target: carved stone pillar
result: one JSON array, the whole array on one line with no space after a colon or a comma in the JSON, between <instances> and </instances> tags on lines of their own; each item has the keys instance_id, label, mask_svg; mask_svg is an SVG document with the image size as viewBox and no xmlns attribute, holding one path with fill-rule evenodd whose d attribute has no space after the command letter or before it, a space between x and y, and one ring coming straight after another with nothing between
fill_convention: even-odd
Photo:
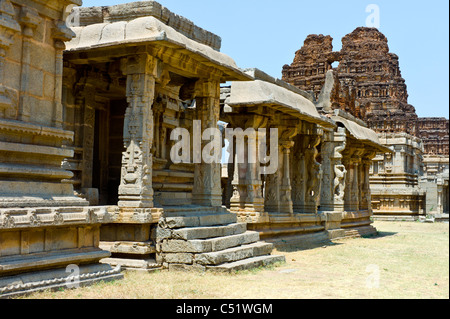
<instances>
[{"instance_id":1,"label":"carved stone pillar","mask_svg":"<svg viewBox=\"0 0 450 319\"><path fill-rule=\"evenodd\" d=\"M124 127L124 134L123 138L125 150L122 157L121 182L119 188L119 207L142 208L153 208L152 169L153 160L151 151L153 143L154 125L154 121L152 108L155 92L155 84L157 60L153 57L146 54L130 56L126 62L127 88L127 95L128 107L125 114Z\"/></svg>"},{"instance_id":2,"label":"carved stone pillar","mask_svg":"<svg viewBox=\"0 0 450 319\"><path fill-rule=\"evenodd\" d=\"M206 163L201 158L201 163L196 163L194 171L194 182L192 203L201 206L218 207L222 205L221 176L221 169L220 158L218 162ZM197 119L201 121L201 135L207 128L213 128L218 129L218 125L220 110L220 84L219 80L210 79L206 80L199 80L196 84L195 92ZM210 141L201 140L201 152Z\"/></svg>"},{"instance_id":3,"label":"carved stone pillar","mask_svg":"<svg viewBox=\"0 0 450 319\"><path fill-rule=\"evenodd\" d=\"M352 157L350 161L350 185L349 210L352 211L358 211L359 209L359 202L358 204L359 196L358 182L359 178L359 172L358 170L359 164L358 160Z\"/></svg>"},{"instance_id":4,"label":"carved stone pillar","mask_svg":"<svg viewBox=\"0 0 450 319\"><path fill-rule=\"evenodd\" d=\"M360 210L372 212L371 201L370 178L370 168L372 161L376 154L376 152L366 152L362 158L362 161L360 166L361 170L361 183L362 183L360 195Z\"/></svg>"},{"instance_id":5,"label":"carved stone pillar","mask_svg":"<svg viewBox=\"0 0 450 319\"><path fill-rule=\"evenodd\" d=\"M29 121L31 116L30 112L31 102L29 99L30 73L32 46L32 39L34 35L34 32L38 25L42 20L38 14L37 10L27 7L22 7L20 21L23 26L23 30L22 35L23 35L22 48L22 57L20 87L21 93L19 107L19 120L27 122Z\"/></svg>"},{"instance_id":6,"label":"carved stone pillar","mask_svg":"<svg viewBox=\"0 0 450 319\"><path fill-rule=\"evenodd\" d=\"M293 137L297 135L298 129L297 127L286 128L281 126L277 129L282 132L279 144L279 161L278 159L279 167L276 173L266 177L265 196L265 210L269 212L293 213L293 206L291 192L292 191L290 179L291 178L289 162L290 154L290 150L294 145Z\"/></svg>"},{"instance_id":7,"label":"carved stone pillar","mask_svg":"<svg viewBox=\"0 0 450 319\"><path fill-rule=\"evenodd\" d=\"M65 48L64 42L69 41L74 35L73 31L70 30L63 21L58 21L53 29L53 37L55 41L54 45L55 49L55 69L54 92L54 105L53 110L52 123L54 127L62 128L63 124L63 113L62 98L63 64L63 52Z\"/></svg>"},{"instance_id":8,"label":"carved stone pillar","mask_svg":"<svg viewBox=\"0 0 450 319\"><path fill-rule=\"evenodd\" d=\"M284 213L293 213L293 205L291 193L290 170L289 159L290 153L290 149L293 147L294 143L293 141L282 141L282 150L283 158L282 167L283 171L280 189L279 210Z\"/></svg>"},{"instance_id":9,"label":"carved stone pillar","mask_svg":"<svg viewBox=\"0 0 450 319\"><path fill-rule=\"evenodd\" d=\"M360 211L360 201L361 199L360 194L360 190L362 186L363 180L362 182L361 165L361 161L362 161L361 157L364 152L364 149L358 149L354 152L351 160L353 164L352 169L353 169L352 176L351 200L352 211Z\"/></svg>"},{"instance_id":10,"label":"carved stone pillar","mask_svg":"<svg viewBox=\"0 0 450 319\"><path fill-rule=\"evenodd\" d=\"M303 142L304 136L300 134L296 138L294 147L292 152L290 169L291 173L292 190L291 192L294 212L298 212L300 213L304 212L305 197L306 189L306 183L307 173L305 165L305 150L303 146Z\"/></svg>"},{"instance_id":11,"label":"carved stone pillar","mask_svg":"<svg viewBox=\"0 0 450 319\"><path fill-rule=\"evenodd\" d=\"M237 192L234 194L233 199L230 204L233 211L238 211L243 210L251 212L264 212L264 199L261 191L262 183L260 171L259 148L260 139L263 137L257 129L266 126L267 119L261 116L255 115L241 117L235 116L232 120L235 128L233 139L229 144L233 143L233 163L236 163L233 167L234 177L232 183ZM236 154L239 144L243 145L244 154ZM238 162L238 156L242 155L245 157ZM242 134L239 133L242 128ZM235 141L234 136L237 136Z\"/></svg>"},{"instance_id":12,"label":"carved stone pillar","mask_svg":"<svg viewBox=\"0 0 450 319\"><path fill-rule=\"evenodd\" d=\"M343 169L346 171L345 177L344 188L344 195L343 199L344 203L344 210L346 211L350 211L352 210L351 201L351 196L353 177L353 171L349 156L348 154L345 154L342 160Z\"/></svg>"},{"instance_id":13,"label":"carved stone pillar","mask_svg":"<svg viewBox=\"0 0 450 319\"><path fill-rule=\"evenodd\" d=\"M334 177L333 164L334 144L332 140L332 136L333 132L325 132L324 137L321 148L322 161L321 165L322 171L321 190L320 195L320 206L322 211L332 211L334 207L333 202L334 199L333 192L334 189L333 184Z\"/></svg>"},{"instance_id":14,"label":"carved stone pillar","mask_svg":"<svg viewBox=\"0 0 450 319\"><path fill-rule=\"evenodd\" d=\"M95 94L95 88L86 84L86 77L80 81L81 83L77 84L77 94L75 101L79 114L80 120L79 125L80 125L78 133L77 141L82 149L81 166L82 171L81 178L81 189L92 188L94 145L95 114L94 102Z\"/></svg>"},{"instance_id":15,"label":"carved stone pillar","mask_svg":"<svg viewBox=\"0 0 450 319\"><path fill-rule=\"evenodd\" d=\"M321 141L321 135L309 135L306 140L308 145L305 152L305 157L306 169L308 173L308 177L306 181L305 206L305 213L317 213L318 200L320 195L321 179L322 170L321 169L321 164L317 162L318 151L317 148Z\"/></svg>"}]
</instances>

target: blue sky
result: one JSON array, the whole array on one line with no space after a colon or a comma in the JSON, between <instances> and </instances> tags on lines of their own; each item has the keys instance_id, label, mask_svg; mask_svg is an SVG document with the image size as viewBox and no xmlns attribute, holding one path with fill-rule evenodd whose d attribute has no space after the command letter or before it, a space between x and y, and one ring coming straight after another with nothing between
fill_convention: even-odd
<instances>
[{"instance_id":1,"label":"blue sky","mask_svg":"<svg viewBox=\"0 0 450 319\"><path fill-rule=\"evenodd\" d=\"M170 10L191 20L197 25L220 36L222 40L222 52L232 57L240 68L256 67L275 77L280 78L283 65L292 63L296 51L301 48L304 40L308 34L323 34L333 36L334 50L340 50L342 37L351 32L358 26L365 26L368 15L365 8L370 4L376 4L380 9L380 31L384 33L389 41L390 51L398 55L402 74L408 87L409 98L408 102L414 106L419 117L449 117L449 2L445 0L412 1L362 0L323 1L282 0L159 0L158 2ZM83 6L100 6L131 2L122 0L83 0Z\"/></svg>"}]
</instances>

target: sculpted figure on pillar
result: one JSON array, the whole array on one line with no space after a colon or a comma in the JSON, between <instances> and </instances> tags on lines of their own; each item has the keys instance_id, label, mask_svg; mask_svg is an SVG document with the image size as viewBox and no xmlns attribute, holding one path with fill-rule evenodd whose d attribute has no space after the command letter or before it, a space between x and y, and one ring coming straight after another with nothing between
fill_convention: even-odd
<instances>
[{"instance_id":1,"label":"sculpted figure on pillar","mask_svg":"<svg viewBox=\"0 0 450 319\"><path fill-rule=\"evenodd\" d=\"M315 212L317 208L312 208L316 206L318 197L320 193L320 183L322 172L321 168L321 164L317 160L318 152L317 147L321 141L321 135L313 135L308 137L308 147L305 152L306 163L306 167L308 174L305 203L307 203L309 210L314 209Z\"/></svg>"},{"instance_id":2,"label":"sculpted figure on pillar","mask_svg":"<svg viewBox=\"0 0 450 319\"><path fill-rule=\"evenodd\" d=\"M334 168L335 175L334 184L334 196L336 203L343 204L344 197L345 193L347 169L345 167L342 163L342 159L343 157L342 153L345 149L347 145L346 140L346 134L344 128L340 128L336 135L343 139L334 149L333 158L336 164Z\"/></svg>"}]
</instances>

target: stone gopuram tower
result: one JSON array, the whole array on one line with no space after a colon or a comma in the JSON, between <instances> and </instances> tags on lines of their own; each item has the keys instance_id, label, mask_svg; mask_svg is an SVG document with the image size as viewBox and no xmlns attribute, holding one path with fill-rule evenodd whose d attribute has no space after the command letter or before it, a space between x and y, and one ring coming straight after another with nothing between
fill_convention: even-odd
<instances>
[{"instance_id":1,"label":"stone gopuram tower","mask_svg":"<svg viewBox=\"0 0 450 319\"><path fill-rule=\"evenodd\" d=\"M331 36L315 35L309 35L305 41L304 46L297 52L293 64L283 66L283 80L307 91L312 90L317 98L325 82L325 75L335 61L340 63L335 69L336 77L339 81L338 85L332 94L332 109L340 108L367 122L369 127L377 132L403 132L415 135L416 131L417 116L414 107L407 102L408 95L405 80L402 78L397 55L389 52L388 41L386 37L375 28L359 27L342 39L342 49L338 52L333 52Z\"/></svg>"},{"instance_id":2,"label":"stone gopuram tower","mask_svg":"<svg viewBox=\"0 0 450 319\"><path fill-rule=\"evenodd\" d=\"M378 154L371 169L372 174L371 183L374 213L388 215L419 215L430 209L424 207L425 192L418 189L418 182L424 168L422 164L423 156L441 157L448 156L448 118L419 118L413 106L408 103L407 87L400 71L398 55L390 52L387 38L375 28L359 27L342 39L342 50L333 52L332 37L322 35L308 35L302 48L296 52L293 64L283 66L283 80L303 90L310 91L316 100L316 107L324 113L329 113L337 109L341 109L366 122L368 127L377 132L386 146L398 148L398 153L394 156L401 161L396 164L396 169L389 169L393 166L390 154ZM394 144L399 141L406 141L403 147ZM394 194L409 194L406 199ZM396 180L394 184L388 181ZM389 190L385 194L383 190Z\"/></svg>"}]
</instances>

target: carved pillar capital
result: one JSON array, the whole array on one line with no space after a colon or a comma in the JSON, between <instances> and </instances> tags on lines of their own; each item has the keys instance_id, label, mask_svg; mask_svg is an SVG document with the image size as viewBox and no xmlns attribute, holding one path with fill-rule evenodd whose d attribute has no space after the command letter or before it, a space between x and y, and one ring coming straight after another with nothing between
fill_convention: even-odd
<instances>
[{"instance_id":1,"label":"carved pillar capital","mask_svg":"<svg viewBox=\"0 0 450 319\"><path fill-rule=\"evenodd\" d=\"M36 9L34 9L30 7L23 7L21 8L20 19L20 23L24 26L23 31L23 36L28 37L32 37L34 36L34 32L37 27L41 21L42 20L39 15Z\"/></svg>"}]
</instances>

